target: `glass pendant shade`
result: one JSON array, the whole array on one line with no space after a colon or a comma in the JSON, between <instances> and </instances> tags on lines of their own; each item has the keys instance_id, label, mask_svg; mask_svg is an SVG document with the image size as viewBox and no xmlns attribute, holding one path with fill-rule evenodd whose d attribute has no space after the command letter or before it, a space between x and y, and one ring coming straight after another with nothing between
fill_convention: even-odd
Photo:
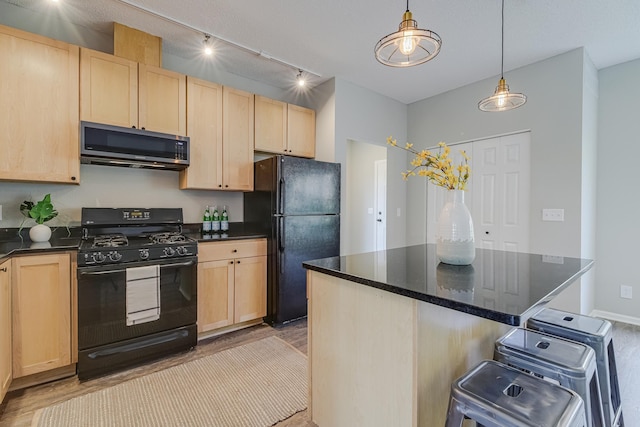
<instances>
[{"instance_id":1,"label":"glass pendant shade","mask_svg":"<svg viewBox=\"0 0 640 427\"><path fill-rule=\"evenodd\" d=\"M510 93L509 88L504 78L501 78L497 87L493 95L484 99L479 102L478 107L480 110L488 112L497 112L509 110L517 108L523 105L526 101L526 95L519 93Z\"/></svg>"},{"instance_id":2,"label":"glass pendant shade","mask_svg":"<svg viewBox=\"0 0 640 427\"><path fill-rule=\"evenodd\" d=\"M421 64L428 61L433 58L439 53L442 43L438 34L432 31L417 28L417 22L412 19L412 13L408 10L404 13L402 22L401 22L397 31L386 36L377 43L374 50L376 59L381 63L388 66L397 67L407 67Z\"/></svg>"},{"instance_id":3,"label":"glass pendant shade","mask_svg":"<svg viewBox=\"0 0 640 427\"><path fill-rule=\"evenodd\" d=\"M517 108L525 104L527 99L525 95L520 93L510 93L509 88L504 78L504 0L502 0L502 15L501 22L502 26L501 31L501 77L493 95L483 99L478 103L478 107L481 111L490 112L497 112L506 111Z\"/></svg>"}]
</instances>

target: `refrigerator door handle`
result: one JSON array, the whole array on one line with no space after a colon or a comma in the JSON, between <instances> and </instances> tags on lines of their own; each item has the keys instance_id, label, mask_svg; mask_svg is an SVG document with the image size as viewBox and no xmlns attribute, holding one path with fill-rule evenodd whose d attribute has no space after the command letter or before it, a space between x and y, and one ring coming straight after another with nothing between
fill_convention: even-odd
<instances>
[{"instance_id":1,"label":"refrigerator door handle","mask_svg":"<svg viewBox=\"0 0 640 427\"><path fill-rule=\"evenodd\" d=\"M278 242L279 256L280 274L284 273L285 262L284 257L285 259L285 247L284 243L285 239L284 222L284 217L280 216L278 219L279 224L278 225L279 230L278 231Z\"/></svg>"},{"instance_id":2,"label":"refrigerator door handle","mask_svg":"<svg viewBox=\"0 0 640 427\"><path fill-rule=\"evenodd\" d=\"M284 214L284 208L283 204L284 198L284 191L285 183L284 178L281 177L279 180L278 197L278 208L277 213L280 214Z\"/></svg>"}]
</instances>

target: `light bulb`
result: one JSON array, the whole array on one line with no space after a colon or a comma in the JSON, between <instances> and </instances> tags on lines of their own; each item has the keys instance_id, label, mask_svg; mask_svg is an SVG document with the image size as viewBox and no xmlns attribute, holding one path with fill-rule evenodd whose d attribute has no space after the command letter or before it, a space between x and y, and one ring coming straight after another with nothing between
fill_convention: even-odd
<instances>
[{"instance_id":1,"label":"light bulb","mask_svg":"<svg viewBox=\"0 0 640 427\"><path fill-rule=\"evenodd\" d=\"M304 87L306 83L306 81L304 77L303 78L302 70L299 70L299 72L296 78L297 78L297 83L299 87Z\"/></svg>"},{"instance_id":2,"label":"light bulb","mask_svg":"<svg viewBox=\"0 0 640 427\"><path fill-rule=\"evenodd\" d=\"M403 55L410 55L414 52L417 45L415 36L414 38L412 30L403 32L403 36L399 42L399 49Z\"/></svg>"},{"instance_id":3,"label":"light bulb","mask_svg":"<svg viewBox=\"0 0 640 427\"><path fill-rule=\"evenodd\" d=\"M203 42L203 51L206 56L211 56L213 53L213 49L209 35L205 35L205 38Z\"/></svg>"},{"instance_id":4,"label":"light bulb","mask_svg":"<svg viewBox=\"0 0 640 427\"><path fill-rule=\"evenodd\" d=\"M502 93L498 95L497 101L497 105L499 108L503 108L505 106L507 97L506 94Z\"/></svg>"}]
</instances>

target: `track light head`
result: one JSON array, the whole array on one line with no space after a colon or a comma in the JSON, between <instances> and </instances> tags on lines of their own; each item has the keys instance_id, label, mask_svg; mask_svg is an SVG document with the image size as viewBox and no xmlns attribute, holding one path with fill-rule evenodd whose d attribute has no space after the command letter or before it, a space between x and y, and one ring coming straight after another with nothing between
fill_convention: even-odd
<instances>
[{"instance_id":1,"label":"track light head","mask_svg":"<svg viewBox=\"0 0 640 427\"><path fill-rule=\"evenodd\" d=\"M203 41L203 51L206 56L210 56L213 54L213 50L212 43L208 34L205 34L205 38Z\"/></svg>"}]
</instances>

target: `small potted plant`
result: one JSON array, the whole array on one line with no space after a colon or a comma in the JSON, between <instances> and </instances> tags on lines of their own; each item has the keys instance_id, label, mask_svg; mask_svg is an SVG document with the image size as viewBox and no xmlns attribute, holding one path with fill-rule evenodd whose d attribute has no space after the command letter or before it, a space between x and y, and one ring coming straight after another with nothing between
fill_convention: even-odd
<instances>
[{"instance_id":1,"label":"small potted plant","mask_svg":"<svg viewBox=\"0 0 640 427\"><path fill-rule=\"evenodd\" d=\"M46 194L42 200L34 204L32 201L24 201L20 206L20 211L25 217L35 219L36 225L30 228L29 235L30 239L34 242L47 242L51 236L51 229L44 223L56 217L58 213L54 208L51 202L51 198L50 194Z\"/></svg>"}]
</instances>

